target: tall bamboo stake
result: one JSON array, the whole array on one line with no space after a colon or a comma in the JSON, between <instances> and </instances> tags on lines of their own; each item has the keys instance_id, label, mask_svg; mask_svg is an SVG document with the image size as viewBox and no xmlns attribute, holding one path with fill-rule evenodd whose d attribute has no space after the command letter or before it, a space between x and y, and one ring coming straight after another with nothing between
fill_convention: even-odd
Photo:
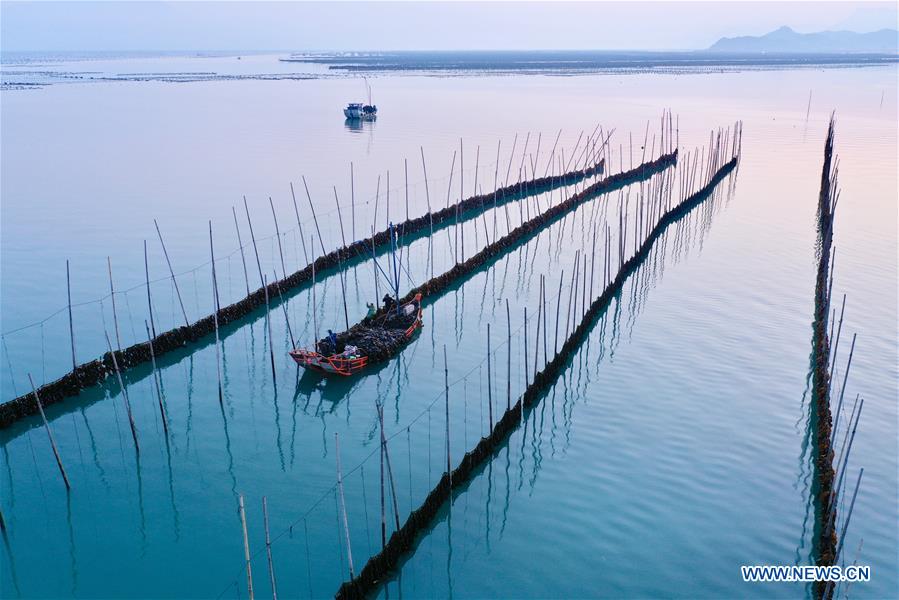
<instances>
[{"instance_id":1,"label":"tall bamboo stake","mask_svg":"<svg viewBox=\"0 0 899 600\"><path fill-rule=\"evenodd\" d=\"M269 303L268 285L266 279L264 278L263 284L266 310L265 321L268 334L269 347L270 351L270 359L274 384L276 385L276 374L274 357L273 344Z\"/></svg>"},{"instance_id":2,"label":"tall bamboo stake","mask_svg":"<svg viewBox=\"0 0 899 600\"><path fill-rule=\"evenodd\" d=\"M539 295L538 298L538 309L534 356L534 368L533 370L535 378L538 371L539 349L540 341L541 319L543 312L543 305ZM542 293L542 276L541 274L540 285L540 289Z\"/></svg>"},{"instance_id":3,"label":"tall bamboo stake","mask_svg":"<svg viewBox=\"0 0 899 600\"><path fill-rule=\"evenodd\" d=\"M248 274L245 257L244 249L241 237L235 208L232 204L232 213L238 240L242 263L245 279L247 296L249 296L250 292Z\"/></svg>"},{"instance_id":4,"label":"tall bamboo stake","mask_svg":"<svg viewBox=\"0 0 899 600\"><path fill-rule=\"evenodd\" d=\"M507 412L511 407L511 328L511 323L510 310L508 298L506 298L507 326L508 335L507 340Z\"/></svg>"},{"instance_id":5,"label":"tall bamboo stake","mask_svg":"<svg viewBox=\"0 0 899 600\"><path fill-rule=\"evenodd\" d=\"M489 322L487 325L487 359L488 381L488 408L489 426L491 433L493 429L493 414L492 391L491 345L490 324Z\"/></svg>"},{"instance_id":6,"label":"tall bamboo stake","mask_svg":"<svg viewBox=\"0 0 899 600\"><path fill-rule=\"evenodd\" d=\"M317 220L317 218L305 178L304 175L302 178L307 197L308 202L313 216L313 220L315 225L319 240L323 256L327 254L323 244L323 240Z\"/></svg>"},{"instance_id":7,"label":"tall bamboo stake","mask_svg":"<svg viewBox=\"0 0 899 600\"><path fill-rule=\"evenodd\" d=\"M252 576L251 559L248 540L247 526L243 494L239 495L239 513L242 526L243 540L245 555L245 559L247 578L248 592L250 600L254 600L254 594Z\"/></svg>"},{"instance_id":8,"label":"tall bamboo stake","mask_svg":"<svg viewBox=\"0 0 899 600\"><path fill-rule=\"evenodd\" d=\"M564 269L563 269L560 276L560 280L556 306L557 308L556 312L554 342L554 355L558 355L558 338L560 319L560 312L561 296L564 279Z\"/></svg>"},{"instance_id":9,"label":"tall bamboo stake","mask_svg":"<svg viewBox=\"0 0 899 600\"><path fill-rule=\"evenodd\" d=\"M277 588L272 556L270 535L269 530L269 524L267 506L267 501L265 496L263 496L262 501L265 535L265 540L267 556L273 600L277 600Z\"/></svg>"},{"instance_id":10,"label":"tall bamboo stake","mask_svg":"<svg viewBox=\"0 0 899 600\"><path fill-rule=\"evenodd\" d=\"M344 529L347 548L348 559L350 579L354 579L354 570L351 546L344 492L340 458L339 435L335 431L336 462L337 460L337 478Z\"/></svg>"},{"instance_id":11,"label":"tall bamboo stake","mask_svg":"<svg viewBox=\"0 0 899 600\"><path fill-rule=\"evenodd\" d=\"M147 243L145 239L143 242L144 252L145 274L146 287L147 293L148 309L151 331L154 338L156 337L154 317L153 316L153 312L149 276L148 263Z\"/></svg>"},{"instance_id":12,"label":"tall bamboo stake","mask_svg":"<svg viewBox=\"0 0 899 600\"><path fill-rule=\"evenodd\" d=\"M387 439L384 431L383 404L377 403L376 407L378 412L380 427L380 431L381 443L383 447L383 454L386 464L388 477L391 490L391 494L394 511L396 531L400 529L400 524L398 508L398 503L394 478L391 465L387 443Z\"/></svg>"},{"instance_id":13,"label":"tall bamboo stake","mask_svg":"<svg viewBox=\"0 0 899 600\"><path fill-rule=\"evenodd\" d=\"M77 370L77 364L75 350L72 309L71 295L70 274L69 261L67 258L66 263L66 275L68 307L68 313L70 334L71 348L73 371Z\"/></svg>"},{"instance_id":14,"label":"tall bamboo stake","mask_svg":"<svg viewBox=\"0 0 899 600\"><path fill-rule=\"evenodd\" d=\"M263 280L264 279L260 260L254 232L246 198L244 195L243 199L250 232L251 234L251 239L253 246L261 285L264 285Z\"/></svg>"},{"instance_id":15,"label":"tall bamboo stake","mask_svg":"<svg viewBox=\"0 0 899 600\"><path fill-rule=\"evenodd\" d=\"M117 362L116 355L111 346L108 334L104 331L108 349L111 357L116 375L120 386L128 417L131 431L137 454L140 453L137 431L132 412L130 403L125 385Z\"/></svg>"},{"instance_id":16,"label":"tall bamboo stake","mask_svg":"<svg viewBox=\"0 0 899 600\"><path fill-rule=\"evenodd\" d=\"M279 302L283 310L286 324L289 335L291 342L291 347L296 349L296 342L292 330L290 323L289 315L287 310L287 306L282 295L279 282L275 278L274 284L279 298Z\"/></svg>"},{"instance_id":17,"label":"tall bamboo stake","mask_svg":"<svg viewBox=\"0 0 899 600\"><path fill-rule=\"evenodd\" d=\"M348 320L348 313L346 297L346 293L345 274L342 268L342 261L338 252L338 273L340 281L341 287L342 300L345 317L345 323L348 331L350 327Z\"/></svg>"},{"instance_id":18,"label":"tall bamboo stake","mask_svg":"<svg viewBox=\"0 0 899 600\"><path fill-rule=\"evenodd\" d=\"M172 280L185 322L185 326L189 326L189 323L176 279L165 244L164 244L160 229L155 218L154 221L154 225L156 229L164 254L171 276Z\"/></svg>"},{"instance_id":19,"label":"tall bamboo stake","mask_svg":"<svg viewBox=\"0 0 899 600\"><path fill-rule=\"evenodd\" d=\"M352 241L355 242L356 241L355 230L355 209L354 186L354 169L352 160L350 164L351 188L351 231Z\"/></svg>"},{"instance_id":20,"label":"tall bamboo stake","mask_svg":"<svg viewBox=\"0 0 899 600\"><path fill-rule=\"evenodd\" d=\"M218 295L213 240L212 228L210 219L209 224L209 236L212 274L213 296L213 309L215 339L216 363L218 390L218 398L221 406L223 403L223 392L221 366L220 351L220 342L218 318L218 313L220 309Z\"/></svg>"},{"instance_id":21,"label":"tall bamboo stake","mask_svg":"<svg viewBox=\"0 0 899 600\"><path fill-rule=\"evenodd\" d=\"M313 249L311 265L312 265L312 301L313 323L313 333L314 335L313 350L318 351L317 347L319 338L318 338L317 315L317 308L315 284L316 282L315 254ZM310 244L314 249L314 244L310 235Z\"/></svg>"},{"instance_id":22,"label":"tall bamboo stake","mask_svg":"<svg viewBox=\"0 0 899 600\"><path fill-rule=\"evenodd\" d=\"M524 348L524 365L525 385L526 389L529 385L528 353L528 337L527 314L527 308L525 305L524 310L524 332L523 336ZM524 406L522 402L522 420L523 418Z\"/></svg>"},{"instance_id":23,"label":"tall bamboo stake","mask_svg":"<svg viewBox=\"0 0 899 600\"><path fill-rule=\"evenodd\" d=\"M547 342L547 316L546 295L545 291L546 287L545 275L541 275L541 301L543 305L543 343L544 367L548 363Z\"/></svg>"},{"instance_id":24,"label":"tall bamboo stake","mask_svg":"<svg viewBox=\"0 0 899 600\"><path fill-rule=\"evenodd\" d=\"M117 313L115 299L115 293L113 285L113 281L111 267L111 260L109 256L107 258L110 287L110 295L112 307L114 326L114 330L117 342L117 349L121 352L121 342L117 317Z\"/></svg>"},{"instance_id":25,"label":"tall bamboo stake","mask_svg":"<svg viewBox=\"0 0 899 600\"><path fill-rule=\"evenodd\" d=\"M423 147L420 147L424 177L424 182L426 194L426 198L429 220L429 259L431 278L433 279L434 275L433 252L433 214L429 194L429 187L426 169L426 165Z\"/></svg>"},{"instance_id":26,"label":"tall bamboo stake","mask_svg":"<svg viewBox=\"0 0 899 600\"><path fill-rule=\"evenodd\" d=\"M168 425L166 412L162 400L161 388L160 388L154 350L152 338L149 326L145 319L145 326L148 337L148 343L150 352L152 369L152 375L157 396L158 403L165 434L168 435Z\"/></svg>"},{"instance_id":27,"label":"tall bamboo stake","mask_svg":"<svg viewBox=\"0 0 899 600\"><path fill-rule=\"evenodd\" d=\"M67 490L71 489L67 475L63 465L51 430L43 409L42 405L32 378L29 372L28 377L32 387L34 397L47 432L50 443L59 469L65 484Z\"/></svg>"},{"instance_id":28,"label":"tall bamboo stake","mask_svg":"<svg viewBox=\"0 0 899 600\"><path fill-rule=\"evenodd\" d=\"M444 344L445 397L446 427L446 437L447 473L450 485L451 486L452 482L451 475L452 471L451 467L450 450L450 435L449 412L449 395L448 372L448 366L446 348Z\"/></svg>"},{"instance_id":29,"label":"tall bamboo stake","mask_svg":"<svg viewBox=\"0 0 899 600\"><path fill-rule=\"evenodd\" d=\"M834 442L838 424L845 391L846 383L852 360L856 338L857 334L853 334L849 357L845 371L835 419L831 436L831 446Z\"/></svg>"},{"instance_id":30,"label":"tall bamboo stake","mask_svg":"<svg viewBox=\"0 0 899 600\"><path fill-rule=\"evenodd\" d=\"M464 243L464 224L460 227L460 220L461 216L459 211L461 210L460 205L457 205L456 220L456 225L460 232L460 246L461 262L465 262ZM462 137L460 140L460 204L464 196L464 166L463 143Z\"/></svg>"},{"instance_id":31,"label":"tall bamboo stake","mask_svg":"<svg viewBox=\"0 0 899 600\"><path fill-rule=\"evenodd\" d=\"M333 186L335 201L337 209L339 223L341 234L341 238L343 247L347 247L344 228L338 195L336 188L336 186Z\"/></svg>"},{"instance_id":32,"label":"tall bamboo stake","mask_svg":"<svg viewBox=\"0 0 899 600\"><path fill-rule=\"evenodd\" d=\"M290 187L293 205L298 226L299 235L304 255L304 261L309 264L307 249L305 242L305 236L303 230L302 223L299 216L297 202L296 204L295 192L292 181Z\"/></svg>"},{"instance_id":33,"label":"tall bamboo stake","mask_svg":"<svg viewBox=\"0 0 899 600\"><path fill-rule=\"evenodd\" d=\"M273 203L272 197L269 196L270 205L273 217L278 245L280 260L282 267L282 277L287 278L286 269L283 250L280 233L279 227L276 214Z\"/></svg>"},{"instance_id":34,"label":"tall bamboo stake","mask_svg":"<svg viewBox=\"0 0 899 600\"><path fill-rule=\"evenodd\" d=\"M371 243L373 263L373 269L375 293L375 301L376 309L380 309L380 301L378 279L378 274L377 270L378 268L376 256L376 252L374 238L374 226L371 229L372 236L371 237Z\"/></svg>"},{"instance_id":35,"label":"tall bamboo stake","mask_svg":"<svg viewBox=\"0 0 899 600\"><path fill-rule=\"evenodd\" d=\"M383 444L379 445L380 469L380 507L381 529L382 551L386 546L386 510L385 487L385 449Z\"/></svg>"}]
</instances>

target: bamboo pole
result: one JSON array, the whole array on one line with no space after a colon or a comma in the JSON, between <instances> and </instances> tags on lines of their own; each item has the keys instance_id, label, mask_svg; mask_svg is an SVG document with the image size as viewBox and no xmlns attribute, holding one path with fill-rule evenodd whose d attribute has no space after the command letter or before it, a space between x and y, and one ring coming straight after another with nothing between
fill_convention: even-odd
<instances>
[{"instance_id":1,"label":"bamboo pole","mask_svg":"<svg viewBox=\"0 0 899 600\"><path fill-rule=\"evenodd\" d=\"M261 285L264 285L263 281L264 279L260 260L254 232L246 198L244 195L243 199L250 232L259 275Z\"/></svg>"},{"instance_id":2,"label":"bamboo pole","mask_svg":"<svg viewBox=\"0 0 899 600\"><path fill-rule=\"evenodd\" d=\"M73 373L77 368L77 363L75 349L73 322L72 309L69 260L67 258L66 263L66 275L67 293L68 305L67 303L70 334Z\"/></svg>"},{"instance_id":3,"label":"bamboo pole","mask_svg":"<svg viewBox=\"0 0 899 600\"><path fill-rule=\"evenodd\" d=\"M460 233L460 248L461 262L465 262L464 241L464 223L460 229L459 223L461 215L460 212L461 208L459 208L464 197L464 165L463 142L461 137L460 139L460 204L457 205L457 213L456 226Z\"/></svg>"},{"instance_id":4,"label":"bamboo pole","mask_svg":"<svg viewBox=\"0 0 899 600\"><path fill-rule=\"evenodd\" d=\"M282 267L282 277L286 278L287 276L283 250L278 222L273 203L272 197L269 196L270 205L273 217L278 245L280 260Z\"/></svg>"},{"instance_id":5,"label":"bamboo pole","mask_svg":"<svg viewBox=\"0 0 899 600\"><path fill-rule=\"evenodd\" d=\"M290 187L293 205L298 226L299 235L304 255L304 260L308 265L309 261L302 224L298 211L293 184L291 181ZM352 170L351 175L352 177Z\"/></svg>"},{"instance_id":6,"label":"bamboo pole","mask_svg":"<svg viewBox=\"0 0 899 600\"><path fill-rule=\"evenodd\" d=\"M349 330L350 326L348 320L348 313L346 297L346 293L345 274L342 268L342 261L338 252L338 273L340 281L343 307L345 318L346 329Z\"/></svg>"},{"instance_id":7,"label":"bamboo pole","mask_svg":"<svg viewBox=\"0 0 899 600\"><path fill-rule=\"evenodd\" d=\"M312 301L313 323L313 333L314 337L313 346L314 351L318 352L318 339L317 312L317 307L315 287L316 279L315 259L314 250L313 251L313 260L311 261L312 269ZM310 244L314 249L314 244L310 235Z\"/></svg>"},{"instance_id":8,"label":"bamboo pole","mask_svg":"<svg viewBox=\"0 0 899 600\"><path fill-rule=\"evenodd\" d=\"M323 240L317 220L317 218L305 178L304 175L302 178L307 197L308 202L313 216L313 219L320 243L321 248L323 256L327 254L323 244Z\"/></svg>"},{"instance_id":9,"label":"bamboo pole","mask_svg":"<svg viewBox=\"0 0 899 600\"><path fill-rule=\"evenodd\" d=\"M190 325L189 320L188 320L180 292L169 256L161 234L161 231L155 218L154 220L154 225L156 229L164 254L171 276L172 280L185 322L186 327Z\"/></svg>"},{"instance_id":10,"label":"bamboo pole","mask_svg":"<svg viewBox=\"0 0 899 600\"><path fill-rule=\"evenodd\" d=\"M286 304L282 295L279 283L275 277L274 284L279 298L279 302L282 307L284 314L287 328L291 342L291 347L296 349L296 342L292 330ZM276 276L276 273L273 274Z\"/></svg>"},{"instance_id":11,"label":"bamboo pole","mask_svg":"<svg viewBox=\"0 0 899 600\"><path fill-rule=\"evenodd\" d=\"M386 510L385 487L385 464L384 447L382 443L379 448L380 466L380 506L381 528L382 550L386 547Z\"/></svg>"},{"instance_id":12,"label":"bamboo pole","mask_svg":"<svg viewBox=\"0 0 899 600\"><path fill-rule=\"evenodd\" d=\"M168 436L169 431L167 417L162 400L161 388L160 388L154 350L153 345L153 340L148 323L145 319L145 327L147 334L150 353L151 358L152 374L162 421L166 436Z\"/></svg>"},{"instance_id":13,"label":"bamboo pole","mask_svg":"<svg viewBox=\"0 0 899 600\"><path fill-rule=\"evenodd\" d=\"M509 162L507 168L507 172L503 186L507 188L513 160L517 143L518 133L516 133L513 140L513 144L509 159Z\"/></svg>"},{"instance_id":14,"label":"bamboo pole","mask_svg":"<svg viewBox=\"0 0 899 600\"><path fill-rule=\"evenodd\" d=\"M560 318L560 312L561 296L564 279L564 269L563 269L560 276L560 280L556 306L555 332L554 337L554 355L558 355L558 338Z\"/></svg>"},{"instance_id":15,"label":"bamboo pole","mask_svg":"<svg viewBox=\"0 0 899 600\"><path fill-rule=\"evenodd\" d=\"M594 227L592 238L591 266L590 279L590 298L591 302L595 299L593 283L594 284L595 265L596 251L596 231Z\"/></svg>"},{"instance_id":16,"label":"bamboo pole","mask_svg":"<svg viewBox=\"0 0 899 600\"><path fill-rule=\"evenodd\" d=\"M450 453L450 434L449 411L449 395L448 372L448 366L446 349L446 345L444 345L444 361L445 383L445 401L446 423L446 443L447 469L446 474L449 479L450 487L452 482L452 473Z\"/></svg>"},{"instance_id":17,"label":"bamboo pole","mask_svg":"<svg viewBox=\"0 0 899 600\"><path fill-rule=\"evenodd\" d=\"M143 242L144 250L145 276L148 305L148 311L152 335L155 339L156 336L155 325L153 314L150 285L148 265L147 243L145 239Z\"/></svg>"},{"instance_id":18,"label":"bamboo pole","mask_svg":"<svg viewBox=\"0 0 899 600\"><path fill-rule=\"evenodd\" d=\"M489 428L491 432L493 429L493 414L492 391L491 344L490 325L489 322L487 325L487 359L488 381L488 406Z\"/></svg>"},{"instance_id":19,"label":"bamboo pole","mask_svg":"<svg viewBox=\"0 0 899 600\"><path fill-rule=\"evenodd\" d=\"M111 346L108 334L104 329L104 334L106 339L107 345L113 364L114 368L122 393L129 421L131 431L137 454L140 453L137 431L132 412L130 403L125 385L117 362L116 355Z\"/></svg>"},{"instance_id":20,"label":"bamboo pole","mask_svg":"<svg viewBox=\"0 0 899 600\"><path fill-rule=\"evenodd\" d=\"M336 186L333 186L335 201L337 209L339 224L341 233L341 237L342 243L344 248L347 247L344 228L338 195L336 188Z\"/></svg>"},{"instance_id":21,"label":"bamboo pole","mask_svg":"<svg viewBox=\"0 0 899 600\"><path fill-rule=\"evenodd\" d=\"M344 493L340 456L339 435L335 431L336 462L337 460L337 478L345 537L347 548L348 559L350 579L354 579L354 570L347 514Z\"/></svg>"},{"instance_id":22,"label":"bamboo pole","mask_svg":"<svg viewBox=\"0 0 899 600\"><path fill-rule=\"evenodd\" d=\"M238 240L242 263L245 279L247 296L249 296L250 292L248 274L245 257L244 249L241 237L235 208L232 204L232 213Z\"/></svg>"},{"instance_id":23,"label":"bamboo pole","mask_svg":"<svg viewBox=\"0 0 899 600\"><path fill-rule=\"evenodd\" d=\"M507 411L511 409L511 325L510 310L508 298L506 298L507 326L508 331L507 346Z\"/></svg>"},{"instance_id":24,"label":"bamboo pole","mask_svg":"<svg viewBox=\"0 0 899 600\"><path fill-rule=\"evenodd\" d=\"M378 274L377 270L378 268L376 256L376 252L374 238L374 226L371 230L372 234L371 241L372 239L371 248L372 246L373 269L375 292L375 301L376 309L380 310L380 301L378 281Z\"/></svg>"},{"instance_id":25,"label":"bamboo pole","mask_svg":"<svg viewBox=\"0 0 899 600\"><path fill-rule=\"evenodd\" d=\"M540 296L538 296L538 308L537 323L535 339L534 362L534 367L533 371L535 378L538 371L539 350L540 342L541 320L543 313L543 305ZM542 284L543 280L541 274L540 285L540 290L542 293Z\"/></svg>"},{"instance_id":26,"label":"bamboo pole","mask_svg":"<svg viewBox=\"0 0 899 600\"><path fill-rule=\"evenodd\" d=\"M383 447L383 454L386 464L389 483L394 511L396 531L400 530L400 522L398 508L398 501L396 491L395 482L392 470L387 443L387 439L384 431L383 404L378 403L376 407L378 412L380 427L380 431L381 443Z\"/></svg>"},{"instance_id":27,"label":"bamboo pole","mask_svg":"<svg viewBox=\"0 0 899 600\"><path fill-rule=\"evenodd\" d=\"M842 406L848 375L851 365L854 349L857 334L853 334L849 357L845 371L838 404L836 417L831 434L831 446L833 445L839 421L841 408Z\"/></svg>"},{"instance_id":28,"label":"bamboo pole","mask_svg":"<svg viewBox=\"0 0 899 600\"><path fill-rule=\"evenodd\" d=\"M543 342L544 368L549 361L547 350L547 316L546 293L545 294L546 286L546 280L545 275L541 275L541 301L543 305Z\"/></svg>"},{"instance_id":29,"label":"bamboo pole","mask_svg":"<svg viewBox=\"0 0 899 600\"><path fill-rule=\"evenodd\" d=\"M421 146L420 150L422 161L427 206L429 219L429 261L432 280L434 276L433 251L433 214L429 194L429 189L424 152Z\"/></svg>"},{"instance_id":30,"label":"bamboo pole","mask_svg":"<svg viewBox=\"0 0 899 600\"><path fill-rule=\"evenodd\" d=\"M211 219L209 222L209 235L212 275L213 295L213 316L215 335L216 365L218 389L218 398L221 406L223 403L223 392L221 366L220 351L220 341L218 317L218 313L220 309L217 287L217 281L215 263L212 228Z\"/></svg>"},{"instance_id":31,"label":"bamboo pole","mask_svg":"<svg viewBox=\"0 0 899 600\"><path fill-rule=\"evenodd\" d=\"M276 386L276 373L274 357L271 323L269 303L268 285L266 279L264 278L263 283L265 303L265 320L268 336L270 355L271 369L272 367L273 382Z\"/></svg>"},{"instance_id":32,"label":"bamboo pole","mask_svg":"<svg viewBox=\"0 0 899 600\"><path fill-rule=\"evenodd\" d=\"M275 573L273 563L271 547L271 542L269 530L269 525L266 496L262 496L262 502L264 523L265 535L265 540L267 556L273 600L277 600L277 589Z\"/></svg>"},{"instance_id":33,"label":"bamboo pole","mask_svg":"<svg viewBox=\"0 0 899 600\"><path fill-rule=\"evenodd\" d=\"M354 185L354 170L353 163L351 160L350 164L351 192L351 231L352 241L355 242L356 241L355 230L355 208Z\"/></svg>"},{"instance_id":34,"label":"bamboo pole","mask_svg":"<svg viewBox=\"0 0 899 600\"><path fill-rule=\"evenodd\" d=\"M121 342L118 323L115 299L115 291L113 286L113 282L110 257L108 255L107 259L110 287L110 295L112 307L114 326L114 331L117 342L117 350L121 351Z\"/></svg>"},{"instance_id":35,"label":"bamboo pole","mask_svg":"<svg viewBox=\"0 0 899 600\"><path fill-rule=\"evenodd\" d=\"M524 308L524 332L523 336L524 348L524 365L525 387L526 389L529 385L528 354L528 336L527 313L527 305ZM522 403L522 420L523 418L523 409L524 407Z\"/></svg>"},{"instance_id":36,"label":"bamboo pole","mask_svg":"<svg viewBox=\"0 0 899 600\"><path fill-rule=\"evenodd\" d=\"M60 457L52 432L50 428L34 383L30 373L29 372L28 377L32 387L34 397L47 432L50 443L59 469L65 484L67 490L71 489L70 483Z\"/></svg>"},{"instance_id":37,"label":"bamboo pole","mask_svg":"<svg viewBox=\"0 0 899 600\"><path fill-rule=\"evenodd\" d=\"M245 558L249 599L253 600L254 598L253 582L252 577L251 559L248 540L247 526L243 494L239 495L239 513L242 526L243 539Z\"/></svg>"}]
</instances>

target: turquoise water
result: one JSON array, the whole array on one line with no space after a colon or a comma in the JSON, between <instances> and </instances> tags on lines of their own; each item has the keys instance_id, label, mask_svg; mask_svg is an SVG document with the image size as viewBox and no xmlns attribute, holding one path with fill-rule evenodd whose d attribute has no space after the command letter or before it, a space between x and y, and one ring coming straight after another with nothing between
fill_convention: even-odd
<instances>
[{"instance_id":1,"label":"turquoise water","mask_svg":"<svg viewBox=\"0 0 899 600\"><path fill-rule=\"evenodd\" d=\"M340 239L331 185L349 202L349 161L353 161L358 238L372 225L377 175L382 175L378 224L386 224L386 170L390 170L391 215L405 216L404 157L409 159L411 215L427 210L418 146L426 151L431 205L445 206L452 156L463 139L465 197L474 190L474 157L480 145L478 182L487 191L493 184L498 139L504 168L516 133L519 154L527 131L539 132L544 165L557 131L566 150L600 123L620 147L610 166L628 162L629 130L639 148L648 119L655 123L665 106L678 113L682 147L703 145L710 129L744 119L743 157L731 197L722 196L670 233L593 333L565 376L491 464L453 503L452 517L435 525L386 590L416 596L796 596L799 586L742 584L739 564L807 564L811 531L806 380L809 362L815 259L814 213L826 120L835 108L843 193L837 219L836 293L848 293L846 330L860 334L847 389L867 398L850 468L866 467L846 546L848 556L873 567L873 582L852 585L851 595L885 598L896 591L896 99L895 68L684 75L643 74L570 77L380 77L372 82L381 114L377 123L354 131L339 117L342 104L365 91L358 80L91 83L2 92L2 329L4 336L2 398L24 392L27 371L43 382L64 373L70 361L66 313L15 333L65 306L65 258L72 263L78 359L99 356L113 320L107 294L106 255L112 255L117 300L123 346L144 338L143 239L148 239L158 329L182 319L151 219L159 220L191 320L212 310L206 220L213 218L223 303L241 297L246 287L230 209L247 194L265 273L282 272L268 198L271 194L282 230L287 271L305 264L287 184L293 180L307 238L313 231L300 176L305 173L328 250ZM524 306L534 315L541 273L552 292L578 249L590 247L587 223L597 216L616 222L617 193L586 206L427 306L423 333L400 356L356 381L326 381L298 376L286 353L291 343L280 307L270 313L277 383L272 378L263 312L223 332L224 411L217 403L215 349L210 343L159 360L172 433L166 446L148 365L126 375L142 447L137 462L117 383L111 381L47 410L74 491L67 498L38 418L4 429L0 505L9 528L2 561L3 596L245 596L246 588L237 494L245 495L256 592L269 594L260 500L267 497L279 594L286 597L331 595L349 574L337 507L334 434L339 433L353 558L357 571L380 543L376 400L383 400L401 519L437 483L444 463L443 347L449 354L453 462L487 429L485 326L492 324L496 406L505 403L505 299L510 301L513 334L512 393L523 389L521 326ZM319 324L343 324L339 278L329 273L316 290ZM349 271L347 299L351 322L374 294L370 262ZM313 337L309 289L292 294L287 305L294 336L303 344ZM428 274L428 239L410 246L411 274L418 283ZM468 255L494 226L491 212L464 230ZM452 265L447 231L433 237L436 274ZM250 286L258 284L254 256L248 255ZM460 194L456 161L450 199ZM500 235L507 229L502 209L496 221Z\"/></svg>"}]
</instances>

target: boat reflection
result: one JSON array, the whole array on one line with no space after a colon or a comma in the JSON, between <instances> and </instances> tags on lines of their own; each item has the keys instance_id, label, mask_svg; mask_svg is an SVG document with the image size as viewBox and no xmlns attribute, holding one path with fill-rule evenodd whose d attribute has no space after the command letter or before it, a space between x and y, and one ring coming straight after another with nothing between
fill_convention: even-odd
<instances>
[{"instance_id":1,"label":"boat reflection","mask_svg":"<svg viewBox=\"0 0 899 600\"><path fill-rule=\"evenodd\" d=\"M359 133L368 130L370 131L374 129L377 118L371 118L363 119L361 118L346 118L344 124L349 131Z\"/></svg>"}]
</instances>

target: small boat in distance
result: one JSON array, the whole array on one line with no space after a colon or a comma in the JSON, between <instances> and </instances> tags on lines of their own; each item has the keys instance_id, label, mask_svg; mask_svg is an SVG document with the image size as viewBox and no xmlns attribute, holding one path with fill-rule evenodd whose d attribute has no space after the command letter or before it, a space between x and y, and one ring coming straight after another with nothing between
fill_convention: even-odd
<instances>
[{"instance_id":1,"label":"small boat in distance","mask_svg":"<svg viewBox=\"0 0 899 600\"><path fill-rule=\"evenodd\" d=\"M374 120L377 115L377 107L374 105L359 103L349 103L344 110L344 114L347 119L356 120Z\"/></svg>"},{"instance_id":2,"label":"small boat in distance","mask_svg":"<svg viewBox=\"0 0 899 600\"><path fill-rule=\"evenodd\" d=\"M378 114L378 107L371 104L364 104L360 102L350 102L343 111L343 115L348 119L359 119L365 121L374 121Z\"/></svg>"},{"instance_id":3,"label":"small boat in distance","mask_svg":"<svg viewBox=\"0 0 899 600\"><path fill-rule=\"evenodd\" d=\"M363 78L365 83L368 95L368 103L349 103L344 110L344 114L347 119L356 120L375 120L377 116L377 106L373 105L371 101L371 89L366 79Z\"/></svg>"}]
</instances>

